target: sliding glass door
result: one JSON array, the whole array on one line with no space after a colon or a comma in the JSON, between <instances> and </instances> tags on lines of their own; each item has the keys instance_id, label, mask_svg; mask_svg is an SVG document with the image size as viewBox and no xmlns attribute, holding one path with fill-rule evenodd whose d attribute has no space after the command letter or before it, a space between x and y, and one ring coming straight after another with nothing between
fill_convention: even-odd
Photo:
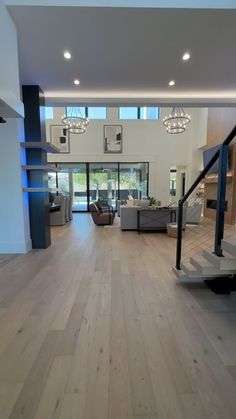
<instances>
[{"instance_id":1,"label":"sliding glass door","mask_svg":"<svg viewBox=\"0 0 236 419\"><path fill-rule=\"evenodd\" d=\"M149 167L148 163L137 163L133 162L131 163L57 163L56 166L61 170L57 173L49 172L49 188L56 190L60 193L69 194L73 197L73 211L88 211L88 204L99 199L106 202L116 210L116 203L118 199L127 199L130 194L135 199L148 198L148 171Z\"/></svg>"},{"instance_id":2,"label":"sliding glass door","mask_svg":"<svg viewBox=\"0 0 236 419\"><path fill-rule=\"evenodd\" d=\"M148 197L148 163L119 163L119 179L120 195L120 199L127 199L129 194L135 199L140 199Z\"/></svg>"},{"instance_id":3,"label":"sliding glass door","mask_svg":"<svg viewBox=\"0 0 236 419\"><path fill-rule=\"evenodd\" d=\"M118 163L93 163L89 165L89 182L90 198L90 202L94 202L99 199L106 202L116 210L116 202L118 198Z\"/></svg>"},{"instance_id":4,"label":"sliding glass door","mask_svg":"<svg viewBox=\"0 0 236 419\"><path fill-rule=\"evenodd\" d=\"M49 188L55 189L56 188L59 193L67 194L71 195L73 199L72 203L72 207L73 211L88 211L87 185L87 174L86 163L72 164L65 164L61 163L57 166L61 169L57 174L49 172Z\"/></svg>"},{"instance_id":5,"label":"sliding glass door","mask_svg":"<svg viewBox=\"0 0 236 419\"><path fill-rule=\"evenodd\" d=\"M73 204L73 208L72 206L73 211L87 211L88 209L87 185L87 176L86 163L82 164L79 164L73 165L72 174L72 180L71 178L72 186Z\"/></svg>"}]
</instances>

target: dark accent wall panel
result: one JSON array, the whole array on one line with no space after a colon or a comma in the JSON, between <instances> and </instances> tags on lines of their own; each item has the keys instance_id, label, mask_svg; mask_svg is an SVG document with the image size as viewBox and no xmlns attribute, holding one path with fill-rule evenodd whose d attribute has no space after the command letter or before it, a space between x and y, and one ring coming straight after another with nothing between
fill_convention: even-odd
<instances>
[{"instance_id":1,"label":"dark accent wall panel","mask_svg":"<svg viewBox=\"0 0 236 419\"><path fill-rule=\"evenodd\" d=\"M25 141L31 142L36 141L45 141L46 135L44 112L44 105L45 105L43 93L39 86L33 86L23 86L22 93L25 111L25 118L24 122L25 134ZM29 191L29 206L30 224L32 247L35 249L47 248L51 244L50 229L49 198L48 192L33 193ZM40 170L27 172L28 187L33 187L48 188L48 176L46 172ZM43 165L47 163L47 155L45 151L40 149L26 149L26 161L28 165Z\"/></svg>"}]
</instances>

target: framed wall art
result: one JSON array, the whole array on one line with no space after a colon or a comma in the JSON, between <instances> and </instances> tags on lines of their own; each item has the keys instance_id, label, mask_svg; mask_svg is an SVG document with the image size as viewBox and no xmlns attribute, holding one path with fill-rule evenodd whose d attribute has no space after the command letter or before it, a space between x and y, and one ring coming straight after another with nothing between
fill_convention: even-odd
<instances>
[{"instance_id":1,"label":"framed wall art","mask_svg":"<svg viewBox=\"0 0 236 419\"><path fill-rule=\"evenodd\" d=\"M63 153L70 153L70 136L69 132L65 127L64 125L51 125L50 128L50 140L52 144L59 148L60 152Z\"/></svg>"},{"instance_id":2,"label":"framed wall art","mask_svg":"<svg viewBox=\"0 0 236 419\"><path fill-rule=\"evenodd\" d=\"M104 125L104 153L122 153L123 144L122 131L122 126L120 125Z\"/></svg>"}]
</instances>

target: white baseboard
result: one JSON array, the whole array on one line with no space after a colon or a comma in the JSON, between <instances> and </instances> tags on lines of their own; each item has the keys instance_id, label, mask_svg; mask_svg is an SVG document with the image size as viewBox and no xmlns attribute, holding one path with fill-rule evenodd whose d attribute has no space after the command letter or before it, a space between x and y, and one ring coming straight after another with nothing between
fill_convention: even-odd
<instances>
[{"instance_id":1,"label":"white baseboard","mask_svg":"<svg viewBox=\"0 0 236 419\"><path fill-rule=\"evenodd\" d=\"M22 254L27 253L32 249L32 245L31 240L26 241L28 242L24 242L2 243L0 241L0 254Z\"/></svg>"}]
</instances>

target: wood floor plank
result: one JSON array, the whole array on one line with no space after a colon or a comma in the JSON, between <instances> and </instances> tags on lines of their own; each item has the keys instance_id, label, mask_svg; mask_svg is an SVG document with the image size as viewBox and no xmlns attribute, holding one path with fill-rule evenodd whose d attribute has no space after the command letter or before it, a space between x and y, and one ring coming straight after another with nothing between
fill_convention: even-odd
<instances>
[{"instance_id":1,"label":"wood floor plank","mask_svg":"<svg viewBox=\"0 0 236 419\"><path fill-rule=\"evenodd\" d=\"M109 419L128 419L132 417L133 413L132 401L131 392L131 386L129 370L128 353L127 342L125 337L111 337L110 346L110 369L109 392Z\"/></svg>"},{"instance_id":2,"label":"wood floor plank","mask_svg":"<svg viewBox=\"0 0 236 419\"><path fill-rule=\"evenodd\" d=\"M66 393L68 394L65 394L61 404L60 414L59 419L79 419L84 417L85 407L86 398L86 394L84 393L75 393L77 394L70 393Z\"/></svg>"},{"instance_id":3,"label":"wood floor plank","mask_svg":"<svg viewBox=\"0 0 236 419\"><path fill-rule=\"evenodd\" d=\"M112 267L111 290L111 330L110 332L112 337L125 337L125 323L124 314L123 293L120 264L116 261L115 263L113 260Z\"/></svg>"},{"instance_id":4,"label":"wood floor plank","mask_svg":"<svg viewBox=\"0 0 236 419\"><path fill-rule=\"evenodd\" d=\"M54 360L49 373L37 410L34 419L55 419L59 417L62 399L64 394L67 382L70 367L72 358L71 356L57 356Z\"/></svg>"},{"instance_id":5,"label":"wood floor plank","mask_svg":"<svg viewBox=\"0 0 236 419\"><path fill-rule=\"evenodd\" d=\"M73 306L77 291L78 291L79 286L79 282L77 281L78 282L73 282L64 296L62 306L61 304L60 310L57 311L55 318L52 324L51 325L50 330L64 330L69 317Z\"/></svg>"},{"instance_id":6,"label":"wood floor plank","mask_svg":"<svg viewBox=\"0 0 236 419\"><path fill-rule=\"evenodd\" d=\"M85 309L81 326L72 362L71 372L68 383L67 389L66 393L86 393L88 387L89 367L91 359L91 354L93 349L95 336L95 332L97 309L99 298L99 291L96 286L97 293L96 291L95 293L91 286L91 290L89 294L87 304Z\"/></svg>"},{"instance_id":7,"label":"wood floor plank","mask_svg":"<svg viewBox=\"0 0 236 419\"><path fill-rule=\"evenodd\" d=\"M132 293L132 287L130 282L124 304L125 308L125 315L126 335L128 350L128 361L131 380L131 390L133 409L133 413L136 415L156 414L157 413L150 374L144 350L144 344L141 330L139 317L137 315L134 317L130 315L137 309L135 302L134 296ZM129 306L127 299L128 295L129 295L131 306ZM126 286L129 281L126 277Z\"/></svg>"},{"instance_id":8,"label":"wood floor plank","mask_svg":"<svg viewBox=\"0 0 236 419\"><path fill-rule=\"evenodd\" d=\"M110 320L109 316L102 316L98 315L96 321L96 325L93 348L92 347L88 375L88 383L87 394L84 419L96 419L97 417L107 419L108 417L108 405L109 383L109 369L110 343L109 345L110 337Z\"/></svg>"},{"instance_id":9,"label":"wood floor plank","mask_svg":"<svg viewBox=\"0 0 236 419\"><path fill-rule=\"evenodd\" d=\"M26 380L17 400L13 410L10 416L10 419L32 419L34 416L37 410L45 383L46 383L49 371L53 362L58 345L60 341L60 332L51 332L47 336L36 360L34 363L29 375Z\"/></svg>"},{"instance_id":10,"label":"wood floor plank","mask_svg":"<svg viewBox=\"0 0 236 419\"><path fill-rule=\"evenodd\" d=\"M172 377L171 372L168 367L165 357L163 349L161 346L156 326L151 314L147 316L140 316L142 333L144 340L145 350L148 362L156 403L158 416L164 419L173 417L177 419L182 419L183 416L180 403L178 399L177 394Z\"/></svg>"},{"instance_id":11,"label":"wood floor plank","mask_svg":"<svg viewBox=\"0 0 236 419\"><path fill-rule=\"evenodd\" d=\"M0 384L0 415L1 419L8 419L18 397L23 385L23 383L18 383L14 384L4 383L5 384Z\"/></svg>"},{"instance_id":12,"label":"wood floor plank","mask_svg":"<svg viewBox=\"0 0 236 419\"><path fill-rule=\"evenodd\" d=\"M12 305L6 312L4 316L0 320L0 329L1 333L0 346L0 356L4 352L8 344L21 327L27 317L30 313L34 305L34 301L23 301L20 299L15 301Z\"/></svg>"}]
</instances>

